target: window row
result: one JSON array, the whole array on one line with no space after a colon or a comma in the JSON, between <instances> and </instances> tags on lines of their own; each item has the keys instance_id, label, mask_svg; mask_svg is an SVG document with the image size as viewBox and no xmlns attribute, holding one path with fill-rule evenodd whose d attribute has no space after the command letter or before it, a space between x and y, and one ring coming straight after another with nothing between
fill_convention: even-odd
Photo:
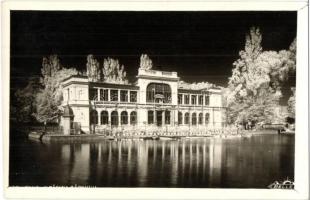
<instances>
[{"instance_id":1,"label":"window row","mask_svg":"<svg viewBox=\"0 0 310 200\"><path fill-rule=\"evenodd\" d=\"M190 115L189 113L185 113L184 116L182 112L178 112L178 123L181 124L188 124L197 125L197 120L198 122L198 124L203 124L203 113L199 113L197 117L197 115L196 113L192 113L191 118L191 122L190 119ZM208 113L205 114L205 118L204 120L206 125L210 123L209 122L210 114ZM197 119L198 116L198 121Z\"/></svg>"},{"instance_id":2,"label":"window row","mask_svg":"<svg viewBox=\"0 0 310 200\"><path fill-rule=\"evenodd\" d=\"M148 113L148 124L155 124L156 122L156 125L160 126L164 124L170 124L171 122L171 111L165 110L167 111L156 111L154 112L153 110L149 110Z\"/></svg>"},{"instance_id":3,"label":"window row","mask_svg":"<svg viewBox=\"0 0 310 200\"><path fill-rule=\"evenodd\" d=\"M119 125L119 115L117 111L112 111L109 119L109 115L108 111L102 111L100 114L100 124L103 125L111 124L111 125L115 126ZM96 110L92 110L90 113L90 124L97 124L98 126L98 120L99 118L98 113ZM127 125L128 123L128 112L126 111L122 111L120 114L120 124L123 125ZM131 125L136 125L137 123L137 113L136 111L132 111L130 114L130 116L129 120Z\"/></svg>"},{"instance_id":4,"label":"window row","mask_svg":"<svg viewBox=\"0 0 310 200\"><path fill-rule=\"evenodd\" d=\"M90 91L90 95L89 93L90 100L101 101L111 101L130 102L137 102L137 91L120 90L108 89L103 89L91 88ZM98 92L99 89L99 94ZM110 91L110 95L109 93Z\"/></svg>"},{"instance_id":5,"label":"window row","mask_svg":"<svg viewBox=\"0 0 310 200\"><path fill-rule=\"evenodd\" d=\"M178 104L184 104L189 105L189 104L193 105L209 105L210 97L209 95L196 95L182 94L178 94ZM198 104L197 104L197 100L198 100Z\"/></svg>"}]
</instances>

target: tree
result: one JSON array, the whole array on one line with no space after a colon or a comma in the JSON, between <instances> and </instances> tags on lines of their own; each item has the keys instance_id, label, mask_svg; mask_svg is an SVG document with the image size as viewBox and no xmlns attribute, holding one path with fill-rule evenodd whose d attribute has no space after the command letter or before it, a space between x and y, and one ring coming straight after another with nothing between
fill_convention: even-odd
<instances>
[{"instance_id":1,"label":"tree","mask_svg":"<svg viewBox=\"0 0 310 200\"><path fill-rule=\"evenodd\" d=\"M180 88L185 89L195 90L208 89L213 87L217 87L213 84L208 82L201 82L195 83L197 82L192 83L188 83L183 81L179 81L179 84L178 84Z\"/></svg>"},{"instance_id":2,"label":"tree","mask_svg":"<svg viewBox=\"0 0 310 200\"><path fill-rule=\"evenodd\" d=\"M128 82L127 78L126 77L126 73L124 70L124 66L119 64L119 62L117 59L107 58L108 59L104 59L103 67L102 71L103 75L103 81L108 83L127 84Z\"/></svg>"},{"instance_id":3,"label":"tree","mask_svg":"<svg viewBox=\"0 0 310 200\"><path fill-rule=\"evenodd\" d=\"M153 66L152 61L147 54L142 54L140 58L140 68L143 69L148 70L152 69Z\"/></svg>"},{"instance_id":4,"label":"tree","mask_svg":"<svg viewBox=\"0 0 310 200\"><path fill-rule=\"evenodd\" d=\"M287 108L289 115L289 117L294 118L295 118L295 103L296 89L297 88L293 87L291 88L292 94L289 99L288 102L288 108Z\"/></svg>"},{"instance_id":5,"label":"tree","mask_svg":"<svg viewBox=\"0 0 310 200\"><path fill-rule=\"evenodd\" d=\"M87 56L87 65L86 63L87 73L88 79L93 82L96 82L101 81L101 72L99 62L95 59L93 55L92 56L91 54Z\"/></svg>"},{"instance_id":6,"label":"tree","mask_svg":"<svg viewBox=\"0 0 310 200\"><path fill-rule=\"evenodd\" d=\"M49 122L54 120L59 117L62 111L61 103L63 99L62 96L62 89L61 82L66 78L72 75L78 74L77 70L73 68L63 68L61 65L57 55L53 55L48 57L44 57L43 59L41 73L42 71L41 83L42 87L36 96L36 103L37 101L36 110L37 111L34 115L39 122Z\"/></svg>"},{"instance_id":7,"label":"tree","mask_svg":"<svg viewBox=\"0 0 310 200\"><path fill-rule=\"evenodd\" d=\"M38 85L36 81L32 79L28 83L26 87L22 89L18 89L15 93L15 100L16 102L14 106L15 113L14 114L18 122L22 122L24 123L31 122L33 117L33 113L35 113L36 109L36 97L38 90Z\"/></svg>"},{"instance_id":8,"label":"tree","mask_svg":"<svg viewBox=\"0 0 310 200\"><path fill-rule=\"evenodd\" d=\"M274 51L263 51L261 46L262 36L258 28L251 28L250 33L246 36L245 49L240 51L240 58L233 63L234 67L232 71L232 75L229 79L228 88L229 89L226 95L228 107L228 117L230 122L241 122L245 120L251 120L259 122L264 121L272 121L275 117L273 108L278 107L279 105L279 100L282 95L281 89L283 84L288 79L288 74L295 70L294 58L295 60L294 51L294 40L289 50L282 50L278 52Z\"/></svg>"}]
</instances>

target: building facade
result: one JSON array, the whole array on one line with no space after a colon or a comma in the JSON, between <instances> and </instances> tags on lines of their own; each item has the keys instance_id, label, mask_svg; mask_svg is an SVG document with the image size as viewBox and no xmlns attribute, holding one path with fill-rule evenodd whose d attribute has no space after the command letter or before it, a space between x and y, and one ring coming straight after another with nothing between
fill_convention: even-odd
<instances>
[{"instance_id":1,"label":"building facade","mask_svg":"<svg viewBox=\"0 0 310 200\"><path fill-rule=\"evenodd\" d=\"M221 88L213 88L194 90L185 89L180 87L179 78L176 72L171 72L152 70L140 69L137 76L137 82L134 84L114 84L98 82L90 82L86 76L72 76L66 79L62 82L63 90L63 106L69 106L73 113L72 121L80 124L82 131L86 133L92 133L93 129L121 127L170 127L178 127L189 128L193 127L216 128L220 128L224 126L226 121L225 110L222 104Z\"/></svg>"}]
</instances>

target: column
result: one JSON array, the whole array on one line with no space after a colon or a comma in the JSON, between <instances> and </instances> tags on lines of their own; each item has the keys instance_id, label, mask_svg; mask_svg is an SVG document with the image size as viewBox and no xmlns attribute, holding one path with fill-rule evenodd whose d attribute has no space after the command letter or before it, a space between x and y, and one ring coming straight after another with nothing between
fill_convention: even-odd
<instances>
[{"instance_id":1,"label":"column","mask_svg":"<svg viewBox=\"0 0 310 200\"><path fill-rule=\"evenodd\" d=\"M109 102L110 100L110 89L108 89L108 96L107 94L108 98L107 96Z\"/></svg>"},{"instance_id":2,"label":"column","mask_svg":"<svg viewBox=\"0 0 310 200\"><path fill-rule=\"evenodd\" d=\"M118 113L118 126L122 125L121 124L121 112L117 111Z\"/></svg>"},{"instance_id":3,"label":"column","mask_svg":"<svg viewBox=\"0 0 310 200\"><path fill-rule=\"evenodd\" d=\"M214 112L214 108L212 108L212 120L213 126L214 128L216 124L215 123Z\"/></svg>"},{"instance_id":4,"label":"column","mask_svg":"<svg viewBox=\"0 0 310 200\"><path fill-rule=\"evenodd\" d=\"M98 116L98 125L101 125L101 112L97 110Z\"/></svg>"},{"instance_id":5,"label":"column","mask_svg":"<svg viewBox=\"0 0 310 200\"><path fill-rule=\"evenodd\" d=\"M77 96L76 91L77 93L76 88L77 87L74 87L74 100L77 100Z\"/></svg>"},{"instance_id":6,"label":"column","mask_svg":"<svg viewBox=\"0 0 310 200\"><path fill-rule=\"evenodd\" d=\"M97 88L97 101L100 101L100 90L101 89Z\"/></svg>"},{"instance_id":7,"label":"column","mask_svg":"<svg viewBox=\"0 0 310 200\"><path fill-rule=\"evenodd\" d=\"M118 91L118 102L120 102L120 90L116 90Z\"/></svg>"}]
</instances>

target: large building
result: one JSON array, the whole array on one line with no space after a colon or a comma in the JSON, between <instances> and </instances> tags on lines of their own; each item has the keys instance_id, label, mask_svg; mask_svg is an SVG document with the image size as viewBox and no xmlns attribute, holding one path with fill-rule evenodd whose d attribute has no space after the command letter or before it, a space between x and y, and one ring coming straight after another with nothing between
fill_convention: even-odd
<instances>
[{"instance_id":1,"label":"large building","mask_svg":"<svg viewBox=\"0 0 310 200\"><path fill-rule=\"evenodd\" d=\"M70 116L71 122L75 122L79 123L83 132L90 133L94 129L99 130L103 128L125 127L129 126L138 127L176 127L191 128L195 127L212 128L222 128L225 124L225 109L222 104L222 100L221 89L216 87L195 89L181 88L180 81L177 72L171 72L152 70L148 70L140 68L137 77L137 82L134 84L114 84L98 82L90 82L86 76L72 76L66 79L62 82L63 90L63 105L65 108L65 116Z\"/></svg>"}]
</instances>

